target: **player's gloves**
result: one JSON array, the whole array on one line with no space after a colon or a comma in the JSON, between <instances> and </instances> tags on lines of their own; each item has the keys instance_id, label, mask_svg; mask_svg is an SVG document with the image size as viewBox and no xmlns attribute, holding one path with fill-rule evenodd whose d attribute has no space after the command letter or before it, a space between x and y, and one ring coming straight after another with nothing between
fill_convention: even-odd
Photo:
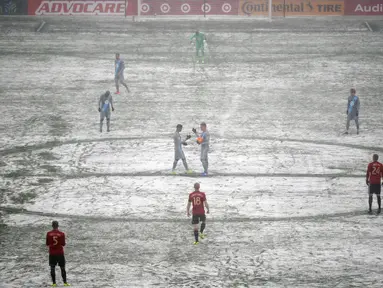
<instances>
[{"instance_id":1,"label":"player's gloves","mask_svg":"<svg viewBox=\"0 0 383 288\"><path fill-rule=\"evenodd\" d=\"M187 135L186 137L186 141L187 140L191 138L191 135Z\"/></svg>"},{"instance_id":2,"label":"player's gloves","mask_svg":"<svg viewBox=\"0 0 383 288\"><path fill-rule=\"evenodd\" d=\"M348 115L348 110L346 110L346 115Z\"/></svg>"},{"instance_id":3,"label":"player's gloves","mask_svg":"<svg viewBox=\"0 0 383 288\"><path fill-rule=\"evenodd\" d=\"M98 108L98 111L101 112L101 108Z\"/></svg>"},{"instance_id":4,"label":"player's gloves","mask_svg":"<svg viewBox=\"0 0 383 288\"><path fill-rule=\"evenodd\" d=\"M115 110L113 106L112 109L113 113Z\"/></svg>"},{"instance_id":5,"label":"player's gloves","mask_svg":"<svg viewBox=\"0 0 383 288\"><path fill-rule=\"evenodd\" d=\"M366 185L369 186L369 182L370 181L366 180ZM382 183L382 185L383 185L383 184Z\"/></svg>"},{"instance_id":6,"label":"player's gloves","mask_svg":"<svg viewBox=\"0 0 383 288\"><path fill-rule=\"evenodd\" d=\"M192 128L192 132L195 133L198 131L194 128Z\"/></svg>"},{"instance_id":7,"label":"player's gloves","mask_svg":"<svg viewBox=\"0 0 383 288\"><path fill-rule=\"evenodd\" d=\"M188 144L186 142L182 142L182 145L187 146Z\"/></svg>"}]
</instances>

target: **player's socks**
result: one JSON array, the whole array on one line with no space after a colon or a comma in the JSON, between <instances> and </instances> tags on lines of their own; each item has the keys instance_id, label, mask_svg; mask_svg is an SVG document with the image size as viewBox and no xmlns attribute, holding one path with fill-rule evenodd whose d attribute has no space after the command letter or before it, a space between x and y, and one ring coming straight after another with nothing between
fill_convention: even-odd
<instances>
[{"instance_id":1,"label":"player's socks","mask_svg":"<svg viewBox=\"0 0 383 288\"><path fill-rule=\"evenodd\" d=\"M381 197L377 197L378 207L380 211L381 208Z\"/></svg>"},{"instance_id":2,"label":"player's socks","mask_svg":"<svg viewBox=\"0 0 383 288\"><path fill-rule=\"evenodd\" d=\"M372 206L373 198L371 194L369 197L369 211L372 211Z\"/></svg>"},{"instance_id":3,"label":"player's socks","mask_svg":"<svg viewBox=\"0 0 383 288\"><path fill-rule=\"evenodd\" d=\"M195 241L198 242L199 233L198 230L194 230L194 233Z\"/></svg>"},{"instance_id":4,"label":"player's socks","mask_svg":"<svg viewBox=\"0 0 383 288\"><path fill-rule=\"evenodd\" d=\"M201 225L200 232L203 233L205 228L206 228L206 223L202 223Z\"/></svg>"},{"instance_id":5,"label":"player's socks","mask_svg":"<svg viewBox=\"0 0 383 288\"><path fill-rule=\"evenodd\" d=\"M50 272L53 285L54 284L56 284L56 281L55 268L54 266L51 266L51 270Z\"/></svg>"},{"instance_id":6,"label":"player's socks","mask_svg":"<svg viewBox=\"0 0 383 288\"><path fill-rule=\"evenodd\" d=\"M65 267L63 268L61 268L61 275L64 283L67 283L66 274L66 272Z\"/></svg>"},{"instance_id":7,"label":"player's socks","mask_svg":"<svg viewBox=\"0 0 383 288\"><path fill-rule=\"evenodd\" d=\"M381 208L378 208L377 213L378 214L382 213L381 212Z\"/></svg>"}]
</instances>

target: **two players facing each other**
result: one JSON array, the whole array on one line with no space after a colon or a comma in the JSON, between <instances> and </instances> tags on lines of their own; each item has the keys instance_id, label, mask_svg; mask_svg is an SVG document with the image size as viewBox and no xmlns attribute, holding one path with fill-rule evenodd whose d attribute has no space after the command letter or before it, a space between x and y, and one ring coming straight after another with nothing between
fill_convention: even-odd
<instances>
[{"instance_id":1,"label":"two players facing each other","mask_svg":"<svg viewBox=\"0 0 383 288\"><path fill-rule=\"evenodd\" d=\"M64 246L66 245L65 237L65 233L62 232L58 229L59 225L57 221L52 221L52 228L54 229L46 233L46 244L49 248L49 261L50 271L52 282L52 287L57 287L55 269L56 265L60 266L62 279L64 283L64 286L71 286L67 282L65 266Z\"/></svg>"},{"instance_id":2,"label":"two players facing each other","mask_svg":"<svg viewBox=\"0 0 383 288\"><path fill-rule=\"evenodd\" d=\"M383 177L383 164L379 163L378 161L379 157L376 153L373 156L373 162L369 163L368 166L366 176L366 183L369 187L369 212L371 215L372 211L373 194L376 194L378 206L377 214L380 214L381 210L381 186L383 185L382 181Z\"/></svg>"},{"instance_id":3,"label":"two players facing each other","mask_svg":"<svg viewBox=\"0 0 383 288\"><path fill-rule=\"evenodd\" d=\"M202 176L208 176L208 171L209 165L208 158L210 139L210 134L208 130L207 131L207 126L205 122L202 122L200 125L201 132L200 133L193 127L192 131L197 138L196 143L201 146L200 160L203 167L203 171ZM186 173L192 173L188 166L184 152L182 146L186 146L188 145L187 141L192 137L189 135L186 136L185 140L182 140L180 133L184 127L180 124L176 125L176 130L173 136L175 153L172 170L172 174L176 174L176 168L179 160L182 160Z\"/></svg>"}]
</instances>

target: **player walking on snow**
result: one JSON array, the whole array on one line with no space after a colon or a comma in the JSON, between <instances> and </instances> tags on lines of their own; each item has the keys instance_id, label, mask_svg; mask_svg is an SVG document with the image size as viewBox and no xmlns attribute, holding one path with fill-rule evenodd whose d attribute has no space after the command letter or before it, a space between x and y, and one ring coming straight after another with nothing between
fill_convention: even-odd
<instances>
[{"instance_id":1,"label":"player walking on snow","mask_svg":"<svg viewBox=\"0 0 383 288\"><path fill-rule=\"evenodd\" d=\"M98 110L100 113L100 132L102 132L104 118L106 118L107 122L106 121L107 127L107 132L110 132L110 125L111 111L114 111L113 100L112 96L109 91L106 91L105 93L101 95L98 104Z\"/></svg>"},{"instance_id":2,"label":"player walking on snow","mask_svg":"<svg viewBox=\"0 0 383 288\"><path fill-rule=\"evenodd\" d=\"M207 44L206 40L207 40L205 35L197 30L190 38L191 44L192 42L192 40L195 39L196 51L197 63L201 61L204 63L204 45ZM200 55L199 51L201 51L201 58L198 57L200 57L199 53Z\"/></svg>"},{"instance_id":3,"label":"player walking on snow","mask_svg":"<svg viewBox=\"0 0 383 288\"><path fill-rule=\"evenodd\" d=\"M186 146L187 145L186 141L192 137L189 134L183 142L180 133L183 127L180 123L176 126L176 130L173 136L174 142L175 155L173 164L172 173L172 174L176 174L175 170L178 162L181 159L185 168L187 173L191 173L191 172L188 167L184 153L182 147L182 145Z\"/></svg>"},{"instance_id":4,"label":"player walking on snow","mask_svg":"<svg viewBox=\"0 0 383 288\"><path fill-rule=\"evenodd\" d=\"M46 235L46 244L49 248L49 264L51 269L52 287L57 287L56 281L55 268L57 264L60 266L61 271L61 275L65 286L71 286L67 282L65 266L65 262L64 251L63 247L65 246L65 234L58 229L59 226L57 221L53 221L52 226L53 230L49 231Z\"/></svg>"},{"instance_id":5,"label":"player walking on snow","mask_svg":"<svg viewBox=\"0 0 383 288\"><path fill-rule=\"evenodd\" d=\"M380 195L381 191L381 185L383 185L381 181L383 177L383 164L379 163L378 161L379 157L376 153L373 156L373 162L369 163L368 166L366 176L366 183L369 187L369 213L372 213L373 194L376 194L377 198L378 205L378 209L377 213L378 215L381 211L381 199Z\"/></svg>"},{"instance_id":6,"label":"player walking on snow","mask_svg":"<svg viewBox=\"0 0 383 288\"><path fill-rule=\"evenodd\" d=\"M207 176L208 174L208 156L210 139L210 135L207 129L207 126L205 122L200 123L200 129L202 130L201 134L198 134L196 129L194 128L192 129L193 133L197 136L197 142L200 146L201 144L201 149L200 160L201 160L204 171L202 175L203 176Z\"/></svg>"},{"instance_id":7,"label":"player walking on snow","mask_svg":"<svg viewBox=\"0 0 383 288\"><path fill-rule=\"evenodd\" d=\"M209 205L208 205L205 193L200 191L200 184L195 182L194 187L194 192L189 194L188 202L186 210L187 210L187 216L190 217L190 209L191 205L193 206L192 215L192 221L194 233L195 240L194 244L196 245L199 244L199 235L202 240L207 236L203 233L206 226L206 221L205 208L206 206L206 213L209 214ZM199 224L200 220L202 223L200 229L200 235L199 232Z\"/></svg>"},{"instance_id":8,"label":"player walking on snow","mask_svg":"<svg viewBox=\"0 0 383 288\"><path fill-rule=\"evenodd\" d=\"M128 93L130 92L130 91L127 85L124 80L124 73L125 65L124 61L120 58L120 54L116 52L115 57L116 57L115 62L115 80L116 90L115 94L120 94L119 87L119 83L120 83L126 88Z\"/></svg>"},{"instance_id":9,"label":"player walking on snow","mask_svg":"<svg viewBox=\"0 0 383 288\"><path fill-rule=\"evenodd\" d=\"M356 90L351 88L350 93L351 94L348 98L347 112L347 119L346 130L345 134L348 134L350 123L351 120L355 120L356 125L357 129L357 134L359 134L359 124L358 120L360 105L360 101L358 96L356 96Z\"/></svg>"}]
</instances>

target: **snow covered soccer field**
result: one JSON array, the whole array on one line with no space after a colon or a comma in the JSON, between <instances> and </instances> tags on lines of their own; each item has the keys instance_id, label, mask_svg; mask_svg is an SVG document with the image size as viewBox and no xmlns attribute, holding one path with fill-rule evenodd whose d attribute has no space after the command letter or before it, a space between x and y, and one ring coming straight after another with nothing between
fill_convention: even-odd
<instances>
[{"instance_id":1,"label":"snow covered soccer field","mask_svg":"<svg viewBox=\"0 0 383 288\"><path fill-rule=\"evenodd\" d=\"M383 287L383 216L367 215L367 188L364 180L366 166L374 152L383 157L383 87L381 18L310 18L243 21L149 21L137 23L122 19L100 18L45 18L46 24L39 34L34 32L40 23L38 18L0 18L0 112L2 116L0 147L0 222L7 224L0 226L0 287L45 287L50 284L47 250L44 241L52 220L58 220L68 239L66 250L68 282L74 287L345 287ZM170 175L173 153L172 134L177 123L184 124L184 136L204 120L211 134L210 176L206 178ZM114 91L113 64L114 52L120 52L127 65L125 75L133 93L114 96L116 110L112 116L111 133L99 134L98 127L97 99L104 90ZM208 237L195 247L190 222L185 213L187 196L196 180L201 183L201 190L206 192L211 208L206 230ZM349 136L344 136L346 100L353 86L361 100L361 135L356 135L354 122ZM193 64L193 50L187 39L197 27L208 36L207 64ZM190 167L197 172L201 171L198 144L184 148ZM376 32L370 32L364 24L367 19ZM57 269L58 284L62 283Z\"/></svg>"}]
</instances>

